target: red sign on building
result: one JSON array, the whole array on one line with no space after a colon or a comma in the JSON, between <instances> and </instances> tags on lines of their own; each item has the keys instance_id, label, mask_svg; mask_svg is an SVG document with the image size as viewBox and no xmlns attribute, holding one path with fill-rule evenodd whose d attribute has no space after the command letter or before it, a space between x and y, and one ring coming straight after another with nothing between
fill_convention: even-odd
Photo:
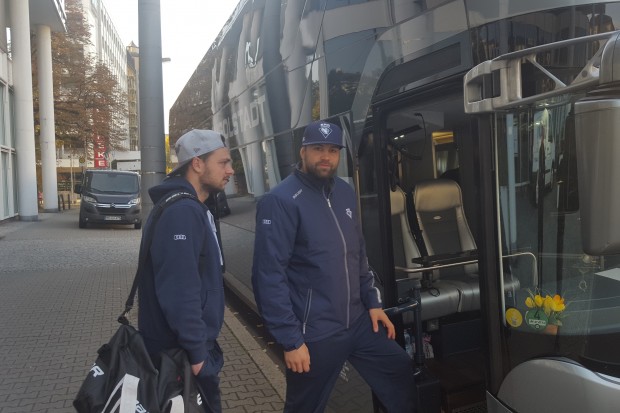
<instances>
[{"instance_id":1,"label":"red sign on building","mask_svg":"<svg viewBox=\"0 0 620 413\"><path fill-rule=\"evenodd\" d=\"M94 158L94 168L108 168L108 162L106 156L106 152L107 152L104 138L100 136L95 137Z\"/></svg>"}]
</instances>

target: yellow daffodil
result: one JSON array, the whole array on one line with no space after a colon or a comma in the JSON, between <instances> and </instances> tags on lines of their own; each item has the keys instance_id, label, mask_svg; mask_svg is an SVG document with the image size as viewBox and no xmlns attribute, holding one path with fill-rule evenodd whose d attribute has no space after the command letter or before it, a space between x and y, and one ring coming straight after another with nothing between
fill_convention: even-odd
<instances>
[{"instance_id":1,"label":"yellow daffodil","mask_svg":"<svg viewBox=\"0 0 620 413\"><path fill-rule=\"evenodd\" d=\"M548 316L551 314L552 306L553 299L548 295L547 294L543 301L543 305L545 314Z\"/></svg>"},{"instance_id":2,"label":"yellow daffodil","mask_svg":"<svg viewBox=\"0 0 620 413\"><path fill-rule=\"evenodd\" d=\"M529 296L525 300L525 304L527 308L532 309L543 310L547 316L550 324L562 326L562 319L565 315L562 313L566 308L566 304L564 298L558 294L551 296L546 293L544 297L540 294L534 294L532 291L528 290Z\"/></svg>"},{"instance_id":3,"label":"yellow daffodil","mask_svg":"<svg viewBox=\"0 0 620 413\"><path fill-rule=\"evenodd\" d=\"M551 310L555 312L560 312L564 310L566 306L565 307L564 299L560 296L556 294L551 301L550 306Z\"/></svg>"},{"instance_id":4,"label":"yellow daffodil","mask_svg":"<svg viewBox=\"0 0 620 413\"><path fill-rule=\"evenodd\" d=\"M544 301L541 295L537 294L536 296L535 294L534 300L536 307L542 307Z\"/></svg>"}]
</instances>

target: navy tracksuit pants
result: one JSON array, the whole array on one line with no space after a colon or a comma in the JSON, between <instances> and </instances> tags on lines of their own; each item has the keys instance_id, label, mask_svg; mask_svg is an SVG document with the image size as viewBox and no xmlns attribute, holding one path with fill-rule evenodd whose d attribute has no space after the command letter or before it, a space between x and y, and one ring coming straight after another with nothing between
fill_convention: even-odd
<instances>
[{"instance_id":1,"label":"navy tracksuit pants","mask_svg":"<svg viewBox=\"0 0 620 413\"><path fill-rule=\"evenodd\" d=\"M224 362L223 353L217 341L216 340L214 347L208 351L207 357L201 370L195 378L203 397L203 408L206 413L222 413L220 388L219 387L220 382L219 375Z\"/></svg>"},{"instance_id":2,"label":"navy tracksuit pants","mask_svg":"<svg viewBox=\"0 0 620 413\"><path fill-rule=\"evenodd\" d=\"M385 328L379 323L379 333L372 331L372 324L369 313L365 312L348 329L318 342L306 343L310 356L310 371L306 373L295 373L288 369L286 373L287 387L284 413L322 413L326 407L329 397L345 361L349 361L368 384L389 413L410 413L414 411L415 401L413 368L411 359L401 346L393 340L388 339Z\"/></svg>"}]
</instances>

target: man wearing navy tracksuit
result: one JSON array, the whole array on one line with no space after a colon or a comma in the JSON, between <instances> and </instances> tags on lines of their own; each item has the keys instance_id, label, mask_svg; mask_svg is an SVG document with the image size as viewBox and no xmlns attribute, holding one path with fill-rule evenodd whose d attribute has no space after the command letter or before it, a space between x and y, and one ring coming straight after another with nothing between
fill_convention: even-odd
<instances>
[{"instance_id":1,"label":"man wearing navy tracksuit","mask_svg":"<svg viewBox=\"0 0 620 413\"><path fill-rule=\"evenodd\" d=\"M337 125L319 121L306 126L300 152L301 162L294 172L260 200L257 206L255 243L252 282L258 308L270 332L284 348L287 385L285 413L323 412L344 362L348 360L368 383L389 413L408 413L414 410L414 382L411 361L405 351L396 343L394 326L382 309L381 297L367 263L364 241L358 223L356 198L352 187L335 175L342 146L342 132Z\"/></svg>"}]
</instances>

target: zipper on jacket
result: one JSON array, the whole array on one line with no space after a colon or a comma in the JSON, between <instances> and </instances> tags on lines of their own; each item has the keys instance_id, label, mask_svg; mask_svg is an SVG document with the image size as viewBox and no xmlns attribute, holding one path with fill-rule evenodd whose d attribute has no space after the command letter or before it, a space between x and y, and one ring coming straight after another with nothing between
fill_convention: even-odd
<instances>
[{"instance_id":1,"label":"zipper on jacket","mask_svg":"<svg viewBox=\"0 0 620 413\"><path fill-rule=\"evenodd\" d=\"M347 289L347 298L346 321L346 328L348 329L350 325L350 296L351 294L350 289L351 289L348 269L347 248L346 240L343 233L336 215L333 209L329 198L329 194L326 196L324 190L323 195L326 200L331 213L341 238L344 249L344 264L346 281Z\"/></svg>"},{"instance_id":2,"label":"zipper on jacket","mask_svg":"<svg viewBox=\"0 0 620 413\"><path fill-rule=\"evenodd\" d=\"M302 328L302 334L305 334L306 327L309 316L311 306L312 294L312 289L311 287L308 291L307 295L305 308L304 312L304 316Z\"/></svg>"}]
</instances>

